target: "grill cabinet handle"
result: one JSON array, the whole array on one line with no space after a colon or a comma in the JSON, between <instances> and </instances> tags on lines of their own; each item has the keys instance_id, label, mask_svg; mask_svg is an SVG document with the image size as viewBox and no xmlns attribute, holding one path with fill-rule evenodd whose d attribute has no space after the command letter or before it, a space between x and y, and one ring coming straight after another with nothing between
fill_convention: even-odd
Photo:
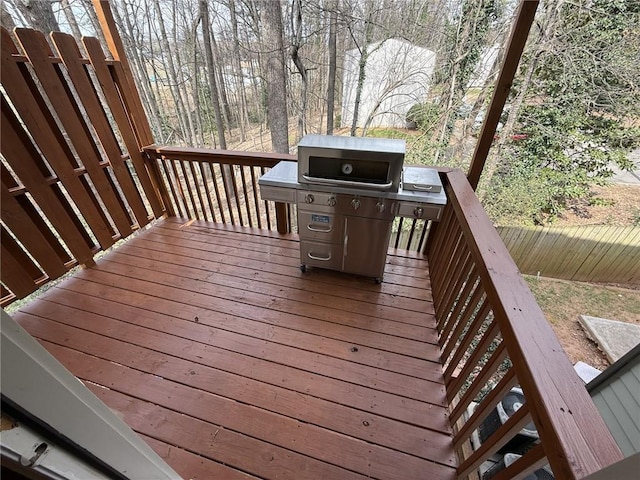
<instances>
[{"instance_id":1,"label":"grill cabinet handle","mask_svg":"<svg viewBox=\"0 0 640 480\"><path fill-rule=\"evenodd\" d=\"M322 257L315 255L310 252L307 254L310 259L320 261L327 261L331 260L331 253L329 253L326 257Z\"/></svg>"},{"instance_id":2,"label":"grill cabinet handle","mask_svg":"<svg viewBox=\"0 0 640 480\"><path fill-rule=\"evenodd\" d=\"M332 227L324 228L320 228L314 227L311 225L307 225L308 230L314 232L328 233L332 231Z\"/></svg>"}]
</instances>

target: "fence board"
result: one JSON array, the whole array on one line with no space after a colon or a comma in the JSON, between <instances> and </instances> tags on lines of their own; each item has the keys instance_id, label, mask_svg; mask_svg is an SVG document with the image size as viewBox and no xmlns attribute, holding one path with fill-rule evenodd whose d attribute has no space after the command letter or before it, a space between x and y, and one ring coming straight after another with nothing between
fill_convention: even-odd
<instances>
[{"instance_id":1,"label":"fence board","mask_svg":"<svg viewBox=\"0 0 640 480\"><path fill-rule=\"evenodd\" d=\"M57 51L65 66L68 74L85 108L86 113L105 152L117 181L139 225L144 227L149 221L148 214L138 191L132 179L128 168L122 158L122 152L98 95L85 66L86 60L82 58L80 51L74 38L70 35L54 31L52 38Z\"/></svg>"},{"instance_id":2,"label":"fence board","mask_svg":"<svg viewBox=\"0 0 640 480\"><path fill-rule=\"evenodd\" d=\"M3 273L3 281L16 297L21 298L35 291L38 287L16 258L12 254L2 242L0 254L0 267Z\"/></svg>"},{"instance_id":3,"label":"fence board","mask_svg":"<svg viewBox=\"0 0 640 480\"><path fill-rule=\"evenodd\" d=\"M640 259L638 259L634 262L632 257L630 258L633 252L634 245L640 244L640 228L633 229L626 229L626 234L619 239L618 244L618 249L616 259L611 263L611 268L623 276L625 272L627 272L640 269Z\"/></svg>"},{"instance_id":4,"label":"fence board","mask_svg":"<svg viewBox=\"0 0 640 480\"><path fill-rule=\"evenodd\" d=\"M619 283L640 283L640 227L622 226L592 225L594 226L533 228L531 227L497 227L500 235L522 273L534 275L539 273L540 275L571 280Z\"/></svg>"},{"instance_id":5,"label":"fence board","mask_svg":"<svg viewBox=\"0 0 640 480\"><path fill-rule=\"evenodd\" d=\"M117 124L136 171L139 180L156 217L163 215L163 209L145 166L145 161L142 153L139 149L136 137L119 93L115 85L99 41L95 38L85 37L83 43L88 54L108 104Z\"/></svg>"},{"instance_id":6,"label":"fence board","mask_svg":"<svg viewBox=\"0 0 640 480\"><path fill-rule=\"evenodd\" d=\"M627 233L622 226L610 231L602 232L606 237L597 238L591 231L589 240L595 243L594 247L575 273L573 278L586 281L590 280L590 275L596 267L602 262L604 258L617 258L619 251L615 247L620 245ZM613 275L614 270L609 262L608 268ZM624 243L621 245L624 247Z\"/></svg>"},{"instance_id":7,"label":"fence board","mask_svg":"<svg viewBox=\"0 0 640 480\"><path fill-rule=\"evenodd\" d=\"M32 217L28 215L19 203L17 199L10 193L4 182L1 186L1 204L2 220L42 267L50 278L57 278L67 271L63 261L50 243L51 240L58 241L53 237L46 238ZM62 247L58 244L59 251Z\"/></svg>"},{"instance_id":8,"label":"fence board","mask_svg":"<svg viewBox=\"0 0 640 480\"><path fill-rule=\"evenodd\" d=\"M640 283L640 262L637 245L640 245L640 228L636 228L629 239L629 243L619 255L619 260L614 264L614 268L619 269L619 275L623 283Z\"/></svg>"},{"instance_id":9,"label":"fence board","mask_svg":"<svg viewBox=\"0 0 640 480\"><path fill-rule=\"evenodd\" d=\"M73 198L79 210L82 214L102 248L106 249L114 243L108 222L105 223L102 213L96 206L95 201L75 173L74 168L78 167L74 157L65 141L25 65L20 65L12 58L16 50L7 30L2 28L2 61L1 70L2 84L22 120L15 125L19 129L22 122L26 128L65 188ZM15 158L9 161L15 170L15 163L22 163L21 159Z\"/></svg>"},{"instance_id":10,"label":"fence board","mask_svg":"<svg viewBox=\"0 0 640 480\"><path fill-rule=\"evenodd\" d=\"M0 130L3 156L12 167L45 215L49 220L75 257L81 263L85 263L91 260L93 256L90 246L86 241L83 232L79 231L75 223L59 200L52 188L46 183L46 175L42 172L35 168L29 168L30 164L35 165L35 158L38 154L33 145L24 136L24 132L15 128L17 120L3 98L1 109L2 123Z\"/></svg>"},{"instance_id":11,"label":"fence board","mask_svg":"<svg viewBox=\"0 0 640 480\"><path fill-rule=\"evenodd\" d=\"M63 75L58 62L50 48L43 33L34 30L18 28L16 34L44 90L78 155L97 192L104 203L115 225L122 237L126 237L132 232L131 223L122 207L122 203L108 181L106 172L100 165L102 158L96 146L93 142L92 136L79 108L73 100L73 95Z\"/></svg>"}]
</instances>

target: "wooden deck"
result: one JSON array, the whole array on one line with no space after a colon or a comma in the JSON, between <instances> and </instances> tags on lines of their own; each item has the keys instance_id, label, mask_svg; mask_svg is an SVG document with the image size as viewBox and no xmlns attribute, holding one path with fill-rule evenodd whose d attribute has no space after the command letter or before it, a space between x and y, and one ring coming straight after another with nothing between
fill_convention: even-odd
<instances>
[{"instance_id":1,"label":"wooden deck","mask_svg":"<svg viewBox=\"0 0 640 480\"><path fill-rule=\"evenodd\" d=\"M369 279L314 269L300 273L296 237L281 238L271 232L200 222L184 223L176 218L162 220L97 261L97 265L76 274L12 316L146 440L183 478L376 479L427 479L454 478L455 469L426 260L404 251L389 256L383 285Z\"/></svg>"}]
</instances>

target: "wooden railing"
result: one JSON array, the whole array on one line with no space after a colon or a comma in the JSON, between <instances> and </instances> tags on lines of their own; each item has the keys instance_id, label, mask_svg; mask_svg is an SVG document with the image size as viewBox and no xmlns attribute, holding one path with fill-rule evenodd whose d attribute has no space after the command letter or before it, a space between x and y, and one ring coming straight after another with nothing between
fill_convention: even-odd
<instances>
[{"instance_id":1,"label":"wooden railing","mask_svg":"<svg viewBox=\"0 0 640 480\"><path fill-rule=\"evenodd\" d=\"M259 177L282 160L295 160L294 156L282 154L270 154L251 152L238 152L206 149L150 146L144 149L150 160L156 164L169 196L168 211L170 215L242 226L265 228L271 230L277 229L281 233L290 232L291 213L286 204L263 201L260 196L258 181Z\"/></svg>"},{"instance_id":2,"label":"wooden railing","mask_svg":"<svg viewBox=\"0 0 640 480\"><path fill-rule=\"evenodd\" d=\"M275 230L281 233L295 232L295 206L262 200L257 179L280 161L297 161L296 156L292 155L257 152L245 152L165 146L149 146L144 149L150 160L155 163L168 193L167 210L169 214L186 218ZM390 248L423 251L428 235L430 223L422 220L396 217Z\"/></svg>"},{"instance_id":3,"label":"wooden railing","mask_svg":"<svg viewBox=\"0 0 640 480\"><path fill-rule=\"evenodd\" d=\"M433 296L439 332L445 383L450 409L450 419L454 432L454 445L460 455L459 478L466 478L533 419L541 441L496 478L509 479L532 471L549 462L557 479L581 478L622 458L621 453L545 318L465 177L459 170L440 173L449 199L442 221L433 228L427 248ZM474 432L496 405L517 384L522 390L527 402L482 444L470 448L470 440Z\"/></svg>"}]
</instances>

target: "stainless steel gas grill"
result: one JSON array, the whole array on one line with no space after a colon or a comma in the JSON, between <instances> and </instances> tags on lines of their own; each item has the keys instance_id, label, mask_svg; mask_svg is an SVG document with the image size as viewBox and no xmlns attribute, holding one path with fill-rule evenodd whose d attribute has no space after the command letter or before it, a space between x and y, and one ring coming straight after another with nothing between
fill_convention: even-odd
<instances>
[{"instance_id":1,"label":"stainless steel gas grill","mask_svg":"<svg viewBox=\"0 0 640 480\"><path fill-rule=\"evenodd\" d=\"M406 185L411 189L402 189L402 183L405 142L398 140L332 136L307 135L298 144L298 162L281 162L259 179L262 199L297 204L301 268L304 273L308 265L373 277L379 282L382 280L393 220L397 215L439 221L446 199L437 171L420 167L404 167L404 177L411 180Z\"/></svg>"}]
</instances>

